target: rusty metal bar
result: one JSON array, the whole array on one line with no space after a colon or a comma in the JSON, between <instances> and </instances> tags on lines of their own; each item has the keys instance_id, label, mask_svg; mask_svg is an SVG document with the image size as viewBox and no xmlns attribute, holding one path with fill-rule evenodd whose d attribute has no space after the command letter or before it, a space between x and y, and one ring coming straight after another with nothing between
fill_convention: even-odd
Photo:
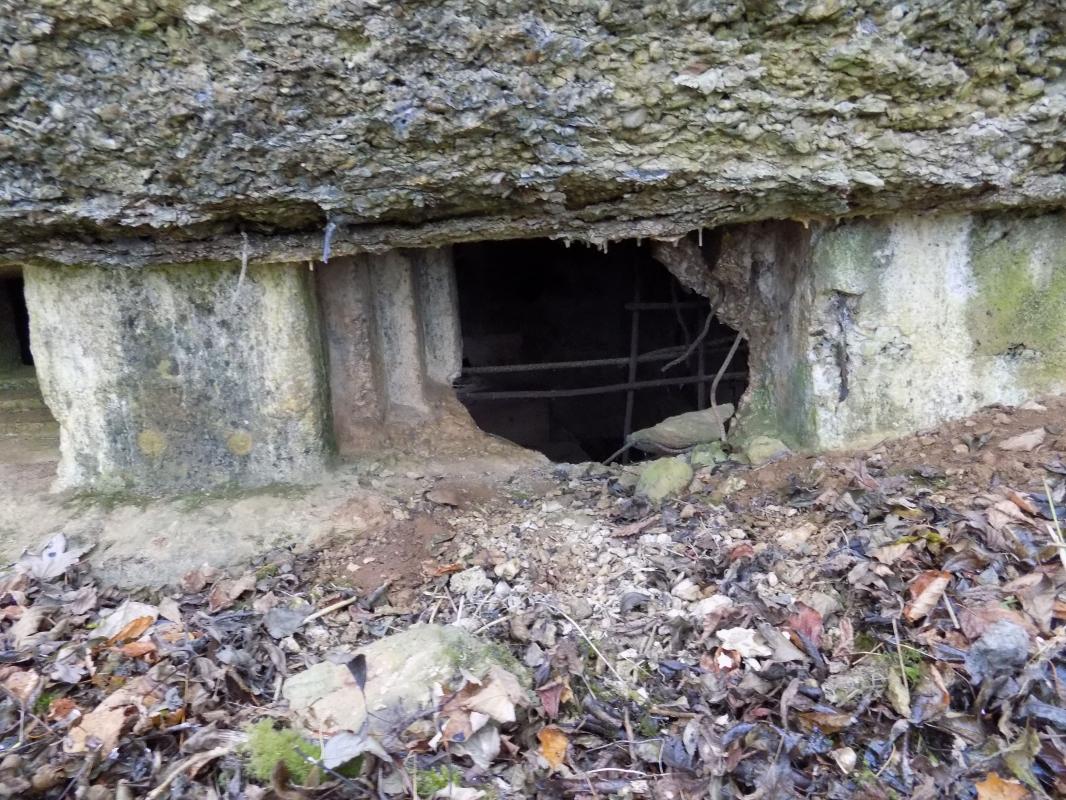
<instances>
[{"instance_id":1,"label":"rusty metal bar","mask_svg":"<svg viewBox=\"0 0 1066 800\"><path fill-rule=\"evenodd\" d=\"M634 307L631 311L631 332L628 375L628 381L622 441L627 441L632 431L632 427L635 404L635 390L632 386L636 381L638 375L639 361L639 333L641 290L641 277L640 262L634 257ZM628 464L628 450L623 456L623 462Z\"/></svg>"},{"instance_id":2,"label":"rusty metal bar","mask_svg":"<svg viewBox=\"0 0 1066 800\"><path fill-rule=\"evenodd\" d=\"M707 308L708 301L699 302L683 301L679 301L676 305L672 302L643 302L635 301L630 303L625 304L624 309L628 311L638 310L645 311L662 311L678 309L693 308Z\"/></svg>"},{"instance_id":3,"label":"rusty metal bar","mask_svg":"<svg viewBox=\"0 0 1066 800\"><path fill-rule=\"evenodd\" d=\"M570 389L542 390L515 390L476 392L467 392L457 391L457 395L465 400L489 400L548 399L628 392L649 388L686 385L713 380L713 376L691 376L683 378L658 379ZM736 380L747 378L747 372L740 371L723 374L721 379Z\"/></svg>"},{"instance_id":4,"label":"rusty metal bar","mask_svg":"<svg viewBox=\"0 0 1066 800\"><path fill-rule=\"evenodd\" d=\"M608 366L627 366L631 360L630 356L571 361L529 363L509 365L495 365L475 367L464 367L462 371L464 375L522 373ZM639 355L637 360L641 363L669 360L684 351L683 347L673 347ZM707 341L705 345L711 353L715 351L715 347L731 344L733 340L731 336ZM721 351L728 348L720 347Z\"/></svg>"}]
</instances>

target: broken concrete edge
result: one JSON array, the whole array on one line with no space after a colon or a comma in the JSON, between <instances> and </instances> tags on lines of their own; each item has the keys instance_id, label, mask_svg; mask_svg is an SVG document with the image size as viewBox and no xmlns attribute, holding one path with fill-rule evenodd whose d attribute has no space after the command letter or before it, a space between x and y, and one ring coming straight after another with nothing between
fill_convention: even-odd
<instances>
[{"instance_id":1,"label":"broken concrete edge","mask_svg":"<svg viewBox=\"0 0 1066 800\"><path fill-rule=\"evenodd\" d=\"M884 204L854 202L854 196L833 191L820 201L774 203L755 207L750 197L712 192L690 198L689 207L672 210L677 203L647 204L647 216L620 215L618 205L581 209L563 218L549 216L513 217L482 216L446 219L413 225L354 224L337 226L330 238L330 258L380 253L399 248L432 248L472 242L541 238L572 241L594 247L631 239L677 240L696 230L771 221L792 220L808 225L832 226L849 220L903 213L993 212L1009 210L1032 214L1066 206L1066 177L1047 177L1020 187L975 190L973 195L959 188L930 193L905 201L893 195L886 195ZM147 235L90 240L62 235L34 240L0 242L0 265L91 266L122 268L180 264L189 267L239 262L244 251L250 263L279 263L320 261L324 256L325 226L310 232L262 234L214 231L204 238L173 237L160 230Z\"/></svg>"}]
</instances>

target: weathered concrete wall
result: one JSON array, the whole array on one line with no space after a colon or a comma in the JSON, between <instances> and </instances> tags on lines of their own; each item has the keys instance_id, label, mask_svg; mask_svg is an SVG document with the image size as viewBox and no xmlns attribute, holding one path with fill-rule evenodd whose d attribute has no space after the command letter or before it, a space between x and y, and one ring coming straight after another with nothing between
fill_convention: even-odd
<instances>
[{"instance_id":1,"label":"weathered concrete wall","mask_svg":"<svg viewBox=\"0 0 1066 800\"><path fill-rule=\"evenodd\" d=\"M61 457L56 487L155 492L232 485L250 486L298 479L323 467L328 427L324 368L310 274L305 265L251 265L238 293L240 265L204 265L191 269L169 267L130 271L83 268L28 267L26 271L26 296L31 318L33 350L44 398L61 426Z\"/></svg>"},{"instance_id":2,"label":"weathered concrete wall","mask_svg":"<svg viewBox=\"0 0 1066 800\"><path fill-rule=\"evenodd\" d=\"M317 267L318 293L329 361L332 408L338 449L347 455L385 447L392 432L438 422L443 415L465 418L449 388L459 373L462 358L456 283L450 248L419 250L398 250L380 255L366 255L336 259Z\"/></svg>"},{"instance_id":3,"label":"weathered concrete wall","mask_svg":"<svg viewBox=\"0 0 1066 800\"><path fill-rule=\"evenodd\" d=\"M770 357L753 367L764 374L745 411L747 432L772 429L792 443L814 449L861 446L889 436L907 433L966 415L981 406L994 403L1017 404L1066 389L1066 212L1033 216L1006 214L900 216L885 220L857 221L814 231L808 266L780 310L781 321Z\"/></svg>"},{"instance_id":4,"label":"weathered concrete wall","mask_svg":"<svg viewBox=\"0 0 1066 800\"><path fill-rule=\"evenodd\" d=\"M812 218L950 205L962 209L1066 203L1066 84L1061 77L1066 45L1061 0L607 0L530 2L265 0L250 4L216 0L1 0L0 30L0 259L127 265L235 259L246 230L253 261L292 261L321 256L326 222L334 221L333 252L520 236L555 235L601 239L680 234L704 226L769 218Z\"/></svg>"}]
</instances>

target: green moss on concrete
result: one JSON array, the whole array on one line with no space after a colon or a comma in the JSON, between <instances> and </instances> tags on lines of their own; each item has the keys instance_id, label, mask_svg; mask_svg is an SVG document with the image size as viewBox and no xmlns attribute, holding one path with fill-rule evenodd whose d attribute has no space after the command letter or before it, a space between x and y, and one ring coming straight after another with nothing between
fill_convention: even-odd
<instances>
[{"instance_id":1,"label":"green moss on concrete","mask_svg":"<svg viewBox=\"0 0 1066 800\"><path fill-rule=\"evenodd\" d=\"M977 354L989 357L1017 358L1018 376L1031 391L1040 392L1066 384L1066 224L1066 215L1053 215L1036 219L989 219L975 225L971 247L975 294L968 307L968 323Z\"/></svg>"}]
</instances>

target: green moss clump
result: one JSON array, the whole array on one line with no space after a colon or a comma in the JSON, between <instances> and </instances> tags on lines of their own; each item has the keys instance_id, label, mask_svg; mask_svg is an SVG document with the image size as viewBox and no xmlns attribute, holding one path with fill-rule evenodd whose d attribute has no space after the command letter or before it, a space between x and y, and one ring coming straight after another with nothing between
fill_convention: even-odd
<instances>
[{"instance_id":1,"label":"green moss clump","mask_svg":"<svg viewBox=\"0 0 1066 800\"><path fill-rule=\"evenodd\" d=\"M453 767L445 765L426 771L416 773L415 784L418 796L424 798L432 797L437 792L449 786L459 786L461 777L459 771Z\"/></svg>"},{"instance_id":2,"label":"green moss clump","mask_svg":"<svg viewBox=\"0 0 1066 800\"><path fill-rule=\"evenodd\" d=\"M283 763L294 782L301 785L306 784L311 772L316 767L306 759L318 761L321 755L320 748L289 728L275 728L272 719L262 719L247 729L248 739L243 748L247 759L249 773L257 780L263 783L269 783L278 762Z\"/></svg>"}]
</instances>

